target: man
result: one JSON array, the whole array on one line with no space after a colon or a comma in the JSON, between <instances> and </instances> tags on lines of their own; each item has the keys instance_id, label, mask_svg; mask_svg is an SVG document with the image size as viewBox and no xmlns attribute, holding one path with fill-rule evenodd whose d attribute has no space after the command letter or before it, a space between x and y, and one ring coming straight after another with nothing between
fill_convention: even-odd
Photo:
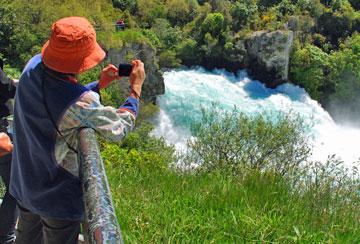
<instances>
[{"instance_id":1,"label":"man","mask_svg":"<svg viewBox=\"0 0 360 244\"><path fill-rule=\"evenodd\" d=\"M11 163L11 152L10 154L5 155L0 158L0 175L4 183L6 188L6 192L3 198L3 201L0 208L0 244L4 244L13 243L15 239L15 225L18 213L16 206L16 201L9 193L9 186ZM12 111L9 107L9 100L13 98L15 94L15 81L7 77L3 70L3 61L4 60L0 59L0 132L8 133L7 129L8 123L6 117L9 116Z\"/></svg>"},{"instance_id":2,"label":"man","mask_svg":"<svg viewBox=\"0 0 360 244\"><path fill-rule=\"evenodd\" d=\"M77 243L80 222L83 218L83 199L79 174L79 164L77 155L78 141L78 130L83 127L91 127L110 140L118 141L122 139L133 129L138 110L138 101L145 77L144 66L142 62L138 60L132 62L133 68L130 76L131 92L125 103L117 109L101 105L98 90L107 87L113 80L118 79L118 69L111 64L102 71L99 82L94 82L86 86L78 85L76 75L92 68L101 62L105 58L105 53L97 43L94 29L85 18L77 17L67 17L59 20L52 25L52 32L49 41L43 46L41 55L37 55L30 60L26 66L20 79L15 101L14 122L14 129L15 135L10 188L10 192L18 201L20 212L16 242L20 244L44 243L58 244Z\"/></svg>"}]
</instances>

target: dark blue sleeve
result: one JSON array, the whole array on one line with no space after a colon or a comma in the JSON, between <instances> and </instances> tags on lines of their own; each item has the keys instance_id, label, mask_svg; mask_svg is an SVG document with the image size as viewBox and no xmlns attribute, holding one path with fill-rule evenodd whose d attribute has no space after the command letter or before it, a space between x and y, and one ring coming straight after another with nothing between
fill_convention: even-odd
<instances>
[{"instance_id":1,"label":"dark blue sleeve","mask_svg":"<svg viewBox=\"0 0 360 244\"><path fill-rule=\"evenodd\" d=\"M137 116L139 108L139 101L136 99L132 97L128 97L127 99L121 107L120 105L120 110L126 110L130 112L136 116Z\"/></svg>"},{"instance_id":2,"label":"dark blue sleeve","mask_svg":"<svg viewBox=\"0 0 360 244\"><path fill-rule=\"evenodd\" d=\"M95 81L90 83L84 86L86 87L86 88L95 92L99 94L100 94L99 89L98 81Z\"/></svg>"}]
</instances>

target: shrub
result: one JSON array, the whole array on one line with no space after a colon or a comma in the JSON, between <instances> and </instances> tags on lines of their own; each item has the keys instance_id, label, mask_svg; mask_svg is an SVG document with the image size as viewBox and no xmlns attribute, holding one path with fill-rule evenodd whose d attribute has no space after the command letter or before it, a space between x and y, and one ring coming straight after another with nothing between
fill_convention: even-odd
<instances>
[{"instance_id":1,"label":"shrub","mask_svg":"<svg viewBox=\"0 0 360 244\"><path fill-rule=\"evenodd\" d=\"M323 12L324 11L324 7L320 2L319 0L298 0L297 3L297 5L300 11L303 12L307 11L306 12L310 13L311 16L314 17L318 18Z\"/></svg>"},{"instance_id":2,"label":"shrub","mask_svg":"<svg viewBox=\"0 0 360 244\"><path fill-rule=\"evenodd\" d=\"M273 169L282 174L286 174L293 170L295 170L307 159L310 154L310 148L308 144L308 139L304 133L305 128L304 124L298 116L292 116L289 114L278 114L275 119L265 115L257 115L253 117L249 117L235 110L231 113L222 113L214 108L211 112L203 110L202 120L194 125L192 129L197 139L189 142L189 161L199 164L201 170L209 171L216 170L228 170L237 174L247 168L253 168L261 170L269 170Z\"/></svg>"},{"instance_id":3,"label":"shrub","mask_svg":"<svg viewBox=\"0 0 360 244\"><path fill-rule=\"evenodd\" d=\"M248 1L242 1L240 2L238 1L233 4L231 8L231 14L233 18L233 30L236 31L240 30L242 28L251 22L255 17L257 13L258 9L256 2L257 1L250 0L246 0Z\"/></svg>"},{"instance_id":4,"label":"shrub","mask_svg":"<svg viewBox=\"0 0 360 244\"><path fill-rule=\"evenodd\" d=\"M160 67L169 68L178 68L180 65L180 61L176 56L176 52L171 50L168 50L161 52L159 56L159 63Z\"/></svg>"},{"instance_id":5,"label":"shrub","mask_svg":"<svg viewBox=\"0 0 360 244\"><path fill-rule=\"evenodd\" d=\"M113 4L113 6L122 10L123 11L128 10L132 13L134 13L136 10L137 6L137 2L132 0L112 0Z\"/></svg>"},{"instance_id":6,"label":"shrub","mask_svg":"<svg viewBox=\"0 0 360 244\"><path fill-rule=\"evenodd\" d=\"M171 27L170 22L165 19L160 18L155 20L152 28L151 29L157 36L161 42L162 44L161 48L167 49L171 49L175 47L181 41L182 37L182 33L180 28L178 27Z\"/></svg>"},{"instance_id":7,"label":"shrub","mask_svg":"<svg viewBox=\"0 0 360 244\"><path fill-rule=\"evenodd\" d=\"M201 29L203 33L209 33L213 36L215 37L219 36L221 32L224 28L225 23L224 20L224 16L220 13L209 13L203 22L201 26Z\"/></svg>"},{"instance_id":8,"label":"shrub","mask_svg":"<svg viewBox=\"0 0 360 244\"><path fill-rule=\"evenodd\" d=\"M125 29L127 30L117 32L113 35L116 37L122 40L123 43L130 43L134 42L141 43L150 43L148 44L152 43L145 37L140 29Z\"/></svg>"},{"instance_id":9,"label":"shrub","mask_svg":"<svg viewBox=\"0 0 360 244\"><path fill-rule=\"evenodd\" d=\"M200 62L200 57L197 46L198 45L196 41L192 39L185 39L177 46L177 50L178 56L181 60L182 62L182 64L189 65L191 65Z\"/></svg>"},{"instance_id":10,"label":"shrub","mask_svg":"<svg viewBox=\"0 0 360 244\"><path fill-rule=\"evenodd\" d=\"M334 84L334 91L330 94L329 101L330 105L329 107L330 111L335 118L343 122L352 121L357 121L360 117L360 99L358 95L360 91L360 34L354 34L353 37L348 39L339 51L333 52L330 58L331 69L330 70L329 78Z\"/></svg>"},{"instance_id":11,"label":"shrub","mask_svg":"<svg viewBox=\"0 0 360 244\"><path fill-rule=\"evenodd\" d=\"M307 44L304 48L300 48L294 51L292 55L291 60L290 69L291 77L294 83L300 85L305 88L312 98L318 100L322 98L323 92L322 88L323 88L325 81L326 74L325 73L326 69L329 65L329 56L319 48L315 46Z\"/></svg>"},{"instance_id":12,"label":"shrub","mask_svg":"<svg viewBox=\"0 0 360 244\"><path fill-rule=\"evenodd\" d=\"M351 16L347 15L341 15L331 12L325 12L325 13L321 15L318 19L317 24L317 28L318 32L327 37L327 38L333 45L337 47L339 44L339 39L342 38L346 37L352 34L352 22L353 20ZM333 27L336 26L336 28Z\"/></svg>"}]
</instances>

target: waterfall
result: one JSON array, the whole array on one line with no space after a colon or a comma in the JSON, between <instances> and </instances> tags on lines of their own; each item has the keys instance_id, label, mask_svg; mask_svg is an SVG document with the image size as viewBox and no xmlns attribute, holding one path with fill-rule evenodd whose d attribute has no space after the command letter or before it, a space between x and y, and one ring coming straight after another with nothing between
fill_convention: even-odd
<instances>
[{"instance_id":1,"label":"waterfall","mask_svg":"<svg viewBox=\"0 0 360 244\"><path fill-rule=\"evenodd\" d=\"M311 125L308 132L313 139L313 156L315 160L325 161L328 156L334 154L345 162L349 164L359 160L360 154L358 147L360 143L360 129L338 126L316 100L311 99L304 89L291 84L283 84L274 89L267 88L258 81L250 79L245 71L239 71L237 75L221 70L216 70L209 72L201 68L185 70L173 70L164 73L164 77L166 90L165 95L158 97L160 111L153 134L158 137L163 136L168 143L174 144L178 150L186 149L186 141L191 138L190 127L193 122L201 118L201 108L211 108L214 103L217 107L227 111L233 110L235 105L239 111L249 115L260 113L275 114L279 112L296 113L302 117L305 123Z\"/></svg>"}]
</instances>

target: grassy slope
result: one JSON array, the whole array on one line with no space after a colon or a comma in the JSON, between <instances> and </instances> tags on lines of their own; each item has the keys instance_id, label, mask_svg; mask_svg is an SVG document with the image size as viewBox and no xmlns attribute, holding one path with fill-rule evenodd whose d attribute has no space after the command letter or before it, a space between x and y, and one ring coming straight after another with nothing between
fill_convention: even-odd
<instances>
[{"instance_id":1,"label":"grassy slope","mask_svg":"<svg viewBox=\"0 0 360 244\"><path fill-rule=\"evenodd\" d=\"M296 194L292 194L289 185L280 177L253 173L244 178L237 176L228 176L218 173L199 175L181 174L135 160L138 156L123 149L106 146L103 151L116 209L126 243L136 243L181 242L192 243L202 243L207 242L220 243L253 241L258 242L278 242L282 243L305 242L321 242L326 241L339 243L360 243L359 215L353 206L338 206L332 214L322 211L316 212L316 202L313 198L305 196L300 197ZM130 164L125 162L136 162Z\"/></svg>"}]
</instances>

